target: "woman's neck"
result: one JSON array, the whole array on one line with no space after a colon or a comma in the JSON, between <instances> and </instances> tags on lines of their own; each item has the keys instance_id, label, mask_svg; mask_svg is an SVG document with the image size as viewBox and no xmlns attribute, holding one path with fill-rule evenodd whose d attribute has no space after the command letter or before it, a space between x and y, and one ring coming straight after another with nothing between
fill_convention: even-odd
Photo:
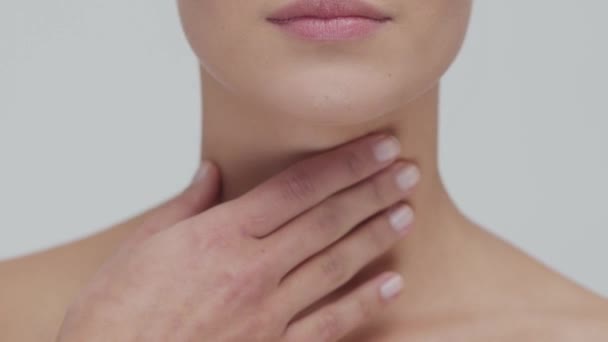
<instances>
[{"instance_id":1,"label":"woman's neck","mask_svg":"<svg viewBox=\"0 0 608 342\"><path fill-rule=\"evenodd\" d=\"M336 125L318 124L256 108L255 104L242 102L203 72L203 132L202 157L214 161L221 169L222 183L221 202L237 197L296 161L300 160L374 131L386 131L395 135L402 143L402 158L416 163L421 171L421 180L413 194L408 200L415 210L415 222L412 232L392 249L364 270L361 276L389 269L400 271L407 277L413 279L430 294L435 292L429 286L438 288L445 283L430 284L437 281L437 275L445 265L437 257L438 249L453 248L451 241L458 241L460 233L468 223L456 208L445 189L438 171L437 149L439 85L434 86L415 100L400 107L389 113L369 113L377 118L372 121L350 125ZM421 294L412 287L419 287L412 282L410 288L416 296Z\"/></svg>"},{"instance_id":2,"label":"woman's neck","mask_svg":"<svg viewBox=\"0 0 608 342\"><path fill-rule=\"evenodd\" d=\"M262 109L254 103L244 103L241 97L236 97L203 72L203 126L202 157L214 161L222 170L222 185L221 202L237 197L296 161L306 158L374 131L384 131L394 134L402 143L402 158L413 161L420 167L422 174L422 181L411 201L418 207L418 216L427 204L435 207L435 202L444 190L438 173L437 150L438 84L410 103L405 104L389 113L370 113L370 117L376 117L371 121L352 125L321 124Z\"/></svg>"}]
</instances>

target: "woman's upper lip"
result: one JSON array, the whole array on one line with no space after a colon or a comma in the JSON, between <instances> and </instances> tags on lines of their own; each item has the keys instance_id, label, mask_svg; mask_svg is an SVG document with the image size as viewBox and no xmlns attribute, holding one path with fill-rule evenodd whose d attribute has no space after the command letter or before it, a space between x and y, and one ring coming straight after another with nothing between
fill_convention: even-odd
<instances>
[{"instance_id":1,"label":"woman's upper lip","mask_svg":"<svg viewBox=\"0 0 608 342\"><path fill-rule=\"evenodd\" d=\"M354 16L360 17L364 17L376 20L387 20L391 17L372 5L361 0L293 0L285 6L272 13L267 19L277 21L290 19L300 17L312 17L328 19L330 18Z\"/></svg>"}]
</instances>

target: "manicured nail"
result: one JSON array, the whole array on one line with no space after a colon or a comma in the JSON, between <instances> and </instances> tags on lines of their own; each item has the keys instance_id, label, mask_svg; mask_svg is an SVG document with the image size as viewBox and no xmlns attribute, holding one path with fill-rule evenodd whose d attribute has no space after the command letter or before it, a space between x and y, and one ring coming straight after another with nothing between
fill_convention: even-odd
<instances>
[{"instance_id":1,"label":"manicured nail","mask_svg":"<svg viewBox=\"0 0 608 342\"><path fill-rule=\"evenodd\" d=\"M413 210L407 205L403 205L398 208L394 210L390 213L389 218L391 226L397 233L402 234L406 232L408 227L413 220Z\"/></svg>"},{"instance_id":2,"label":"manicured nail","mask_svg":"<svg viewBox=\"0 0 608 342\"><path fill-rule=\"evenodd\" d=\"M376 158L379 162L383 162L388 161L398 156L400 152L400 142L394 136L390 136L383 139L374 146L374 153Z\"/></svg>"},{"instance_id":3,"label":"manicured nail","mask_svg":"<svg viewBox=\"0 0 608 342\"><path fill-rule=\"evenodd\" d=\"M197 183L203 179L204 179L207 174L210 167L210 163L208 161L204 160L203 160L200 165L198 170L195 175L192 181L192 183Z\"/></svg>"},{"instance_id":4,"label":"manicured nail","mask_svg":"<svg viewBox=\"0 0 608 342\"><path fill-rule=\"evenodd\" d=\"M385 299L390 299L396 295L402 290L403 286L403 279L401 275L393 275L384 282L380 288L381 296Z\"/></svg>"},{"instance_id":5,"label":"manicured nail","mask_svg":"<svg viewBox=\"0 0 608 342\"><path fill-rule=\"evenodd\" d=\"M398 185L401 190L406 191L413 187L413 186L417 184L420 178L420 173L417 167L413 165L410 165L399 171L396 176L396 180Z\"/></svg>"}]
</instances>

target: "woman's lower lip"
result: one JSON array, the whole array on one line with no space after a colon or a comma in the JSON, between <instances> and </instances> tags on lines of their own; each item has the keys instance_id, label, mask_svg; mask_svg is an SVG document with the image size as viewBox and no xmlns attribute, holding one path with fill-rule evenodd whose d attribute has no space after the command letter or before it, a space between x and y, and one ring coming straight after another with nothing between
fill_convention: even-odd
<instances>
[{"instance_id":1,"label":"woman's lower lip","mask_svg":"<svg viewBox=\"0 0 608 342\"><path fill-rule=\"evenodd\" d=\"M283 20L278 20L268 19L273 23L283 30L300 38L311 40L348 40L364 38L380 28L387 20L378 20L362 17L341 17L329 18L307 17L296 18Z\"/></svg>"}]
</instances>

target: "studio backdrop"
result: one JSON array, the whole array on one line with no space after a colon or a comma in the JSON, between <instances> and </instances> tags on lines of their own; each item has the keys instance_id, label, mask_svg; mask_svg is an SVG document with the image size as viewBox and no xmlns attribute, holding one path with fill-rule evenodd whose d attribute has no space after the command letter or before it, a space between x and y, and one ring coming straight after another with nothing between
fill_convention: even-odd
<instances>
[{"instance_id":1,"label":"studio backdrop","mask_svg":"<svg viewBox=\"0 0 608 342\"><path fill-rule=\"evenodd\" d=\"M199 87L196 61L183 36L174 1L149 0L119 1L83 1L1 0L0 5L0 259L22 255L88 236L170 197L188 182L196 167L200 140ZM606 99L608 73L607 2L591 0L484 1L475 1L470 29L461 53L443 80L441 94L440 141L440 166L448 188L462 210L479 223L559 271L603 295L608 295L608 103Z\"/></svg>"}]
</instances>

